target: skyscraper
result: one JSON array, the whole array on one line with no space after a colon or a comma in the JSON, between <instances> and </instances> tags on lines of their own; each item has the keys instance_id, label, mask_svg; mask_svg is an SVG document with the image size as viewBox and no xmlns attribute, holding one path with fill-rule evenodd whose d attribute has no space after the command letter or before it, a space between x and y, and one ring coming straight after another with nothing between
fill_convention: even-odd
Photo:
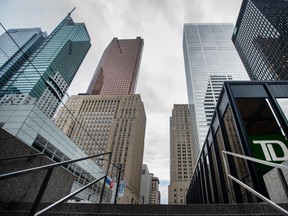
<instances>
[{"instance_id":1,"label":"skyscraper","mask_svg":"<svg viewBox=\"0 0 288 216\"><path fill-rule=\"evenodd\" d=\"M205 139L214 111L214 110L223 82L227 80L242 80L249 79L246 72L231 40L231 36L233 31L233 24L222 23L216 24L212 24L184 24L183 39L183 47L188 97L192 121L193 148L194 160L197 160L197 157Z\"/></svg>"},{"instance_id":2,"label":"skyscraper","mask_svg":"<svg viewBox=\"0 0 288 216\"><path fill-rule=\"evenodd\" d=\"M124 203L129 204L142 203L140 195L140 185L144 146L144 142L146 121L146 117L143 104L139 95L79 95L71 96L67 101L65 107L61 107L54 121L59 128L81 149L88 155L107 152L112 152L112 157L111 162L117 166L122 164L122 168L121 181L125 181L125 186L124 196L118 199L117 203ZM107 158L103 158L95 161L105 170L107 166ZM110 174L113 179L118 175L117 170L113 170Z\"/></svg>"},{"instance_id":3,"label":"skyscraper","mask_svg":"<svg viewBox=\"0 0 288 216\"><path fill-rule=\"evenodd\" d=\"M1 95L8 94L16 94L29 93L30 96L36 98L39 107L47 116L52 117L54 114L61 100L66 92L91 45L90 42L90 38L84 23L74 23L69 13L64 19L53 31L42 44L5 85L1 91Z\"/></svg>"},{"instance_id":4,"label":"skyscraper","mask_svg":"<svg viewBox=\"0 0 288 216\"><path fill-rule=\"evenodd\" d=\"M186 194L189 187L194 167L194 162L192 152L192 137L191 118L189 108L187 104L175 104L170 119L170 184L168 187L168 198L169 204L182 204L186 203Z\"/></svg>"},{"instance_id":5,"label":"skyscraper","mask_svg":"<svg viewBox=\"0 0 288 216\"><path fill-rule=\"evenodd\" d=\"M23 29L10 29L4 33L0 37L0 90L25 62L39 47L43 42L47 36L47 34L42 32L40 28L27 28Z\"/></svg>"},{"instance_id":6,"label":"skyscraper","mask_svg":"<svg viewBox=\"0 0 288 216\"><path fill-rule=\"evenodd\" d=\"M97 67L87 91L87 93L92 94L131 94L135 93L135 92L142 54L143 46L143 39L139 37L135 39L122 39L114 38L110 43L104 52L100 61Z\"/></svg>"},{"instance_id":7,"label":"skyscraper","mask_svg":"<svg viewBox=\"0 0 288 216\"><path fill-rule=\"evenodd\" d=\"M288 10L288 1L284 0L243 0L232 38L232 40L251 79L252 80L264 81L271 80L288 80Z\"/></svg>"}]
</instances>

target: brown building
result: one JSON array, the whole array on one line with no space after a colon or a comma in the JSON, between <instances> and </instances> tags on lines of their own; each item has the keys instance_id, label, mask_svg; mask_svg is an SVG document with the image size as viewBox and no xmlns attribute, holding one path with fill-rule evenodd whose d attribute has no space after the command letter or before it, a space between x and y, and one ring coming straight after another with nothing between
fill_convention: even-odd
<instances>
[{"instance_id":1,"label":"brown building","mask_svg":"<svg viewBox=\"0 0 288 216\"><path fill-rule=\"evenodd\" d=\"M121 178L125 183L125 191L123 197L118 198L117 203L141 203L140 196L140 189L141 173L143 157L146 117L143 104L139 95L75 95L68 99L65 106L60 109L54 121L68 136L78 146L88 155L112 151L112 158L111 162L116 165L122 164L123 168ZM96 161L105 170L107 165L106 158ZM111 168L109 174L113 179L117 177L118 170ZM71 113L74 117L72 118Z\"/></svg>"},{"instance_id":2,"label":"brown building","mask_svg":"<svg viewBox=\"0 0 288 216\"><path fill-rule=\"evenodd\" d=\"M182 204L186 203L186 194L190 184L194 166L193 160L192 149L192 129L190 112L187 104L175 104L172 111L172 115L170 118L170 184L168 187L168 204Z\"/></svg>"},{"instance_id":3,"label":"brown building","mask_svg":"<svg viewBox=\"0 0 288 216\"><path fill-rule=\"evenodd\" d=\"M110 43L104 52L92 79L87 91L88 94L131 94L135 93L135 92L142 54L143 46L144 43L140 36L135 39L122 39L114 38Z\"/></svg>"}]
</instances>

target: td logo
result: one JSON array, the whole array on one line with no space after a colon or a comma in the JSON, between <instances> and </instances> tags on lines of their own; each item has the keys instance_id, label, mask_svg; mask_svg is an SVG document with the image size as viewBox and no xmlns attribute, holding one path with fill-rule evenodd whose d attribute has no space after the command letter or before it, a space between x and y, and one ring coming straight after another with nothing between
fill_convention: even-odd
<instances>
[{"instance_id":1,"label":"td logo","mask_svg":"<svg viewBox=\"0 0 288 216\"><path fill-rule=\"evenodd\" d=\"M278 140L255 140L254 139L253 144L260 145L265 157L266 161L283 161L288 160L288 150L286 146L282 141ZM278 151L275 151L275 149L278 149Z\"/></svg>"}]
</instances>

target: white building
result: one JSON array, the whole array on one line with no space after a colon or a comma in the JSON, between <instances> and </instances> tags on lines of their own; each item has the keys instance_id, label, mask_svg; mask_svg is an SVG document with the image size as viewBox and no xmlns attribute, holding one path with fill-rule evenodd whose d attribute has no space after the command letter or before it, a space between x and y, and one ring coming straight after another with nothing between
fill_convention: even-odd
<instances>
[{"instance_id":1,"label":"white building","mask_svg":"<svg viewBox=\"0 0 288 216\"><path fill-rule=\"evenodd\" d=\"M147 164L143 164L142 167L141 178L140 193L140 197L142 197L143 204L149 204L150 190L150 186L151 182L149 170Z\"/></svg>"},{"instance_id":2,"label":"white building","mask_svg":"<svg viewBox=\"0 0 288 216\"><path fill-rule=\"evenodd\" d=\"M192 118L193 146L194 160L196 161L208 131L211 120L223 82L227 80L249 80L248 76L231 40L233 29L233 24L227 23L212 23L208 24L184 24L183 37L183 47L185 67L189 106Z\"/></svg>"}]
</instances>

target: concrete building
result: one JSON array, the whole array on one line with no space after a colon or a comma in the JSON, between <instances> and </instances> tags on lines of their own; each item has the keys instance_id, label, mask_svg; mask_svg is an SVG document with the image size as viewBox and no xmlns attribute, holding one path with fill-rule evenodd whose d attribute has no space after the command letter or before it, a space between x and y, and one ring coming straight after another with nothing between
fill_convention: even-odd
<instances>
[{"instance_id":1,"label":"concrete building","mask_svg":"<svg viewBox=\"0 0 288 216\"><path fill-rule=\"evenodd\" d=\"M142 203L144 204L148 204L150 203L151 183L150 175L149 170L147 164L143 164L142 167L141 178L140 195L141 199L142 197Z\"/></svg>"},{"instance_id":2,"label":"concrete building","mask_svg":"<svg viewBox=\"0 0 288 216\"><path fill-rule=\"evenodd\" d=\"M40 28L22 28L20 29L10 29L8 30L0 36L0 89L6 84L17 71L40 46L44 41L47 37L46 33L42 32Z\"/></svg>"},{"instance_id":3,"label":"concrete building","mask_svg":"<svg viewBox=\"0 0 288 216\"><path fill-rule=\"evenodd\" d=\"M90 38L84 23L74 23L69 13L64 19L52 32L44 41L41 45L17 71L9 80L1 90L1 95L10 94L23 94L27 93L32 97L36 98L38 107L48 116L51 118L53 116L73 79L79 67L87 53L91 45L90 42Z\"/></svg>"},{"instance_id":4,"label":"concrete building","mask_svg":"<svg viewBox=\"0 0 288 216\"><path fill-rule=\"evenodd\" d=\"M61 107L57 115L54 120L58 127L63 130L66 135L81 149L88 155L105 152L112 152L112 158L111 162L117 166L121 164L123 168L120 180L124 181L126 186L123 197L118 198L117 203L142 203L140 196L140 186L145 134L146 117L143 104L139 95L76 95L70 97L66 102L65 107ZM100 160L94 160L105 170L107 164L105 157ZM111 175L113 179L117 177L117 170L111 170Z\"/></svg>"},{"instance_id":5,"label":"concrete building","mask_svg":"<svg viewBox=\"0 0 288 216\"><path fill-rule=\"evenodd\" d=\"M89 86L87 92L89 94L133 94L135 93L138 76L141 60L143 48L143 39L139 37L135 39L122 39L114 38L110 43L104 52Z\"/></svg>"},{"instance_id":6,"label":"concrete building","mask_svg":"<svg viewBox=\"0 0 288 216\"><path fill-rule=\"evenodd\" d=\"M160 182L158 178L159 177L154 177L154 174L151 173L150 175L151 179L151 189L150 200L150 204L161 204L161 194L159 190L159 186Z\"/></svg>"},{"instance_id":7,"label":"concrete building","mask_svg":"<svg viewBox=\"0 0 288 216\"><path fill-rule=\"evenodd\" d=\"M186 194L189 187L194 167L194 163L192 151L193 146L192 143L192 131L191 118L188 104L175 104L172 111L172 115L170 118L170 184L168 187L168 204L182 204L186 203Z\"/></svg>"},{"instance_id":8,"label":"concrete building","mask_svg":"<svg viewBox=\"0 0 288 216\"><path fill-rule=\"evenodd\" d=\"M249 186L264 196L269 197L264 181L263 175L270 191L275 195L276 185L279 181L286 182L280 179L277 173L266 175L273 167L247 161L228 154L226 158L221 151L226 151L259 159L276 163L281 163L288 160L288 82L281 81L265 82L229 81L231 82L225 82L216 107L203 148L198 158L187 195L187 204L240 203L263 202L246 189L230 179L227 174L229 174ZM286 192L281 192L282 196Z\"/></svg>"},{"instance_id":9,"label":"concrete building","mask_svg":"<svg viewBox=\"0 0 288 216\"><path fill-rule=\"evenodd\" d=\"M184 24L183 37L183 47L185 67L186 78L188 95L189 107L192 119L193 151L194 162L197 160L206 136L214 111L220 92L223 82L229 80L247 80L248 76L239 57L231 40L231 36L233 31L233 24L226 23L192 24Z\"/></svg>"},{"instance_id":10,"label":"concrete building","mask_svg":"<svg viewBox=\"0 0 288 216\"><path fill-rule=\"evenodd\" d=\"M0 147L2 157L7 158L13 156L18 156L40 152L44 154L42 159L36 160L28 158L25 162L25 158L19 161L10 161L4 166L5 162L1 162L1 173L12 171L17 171L16 167L20 169L34 167L49 163L59 162L86 157L87 155L78 147L54 124L52 120L35 105L31 104L23 105L10 105L0 106L0 120L2 140ZM54 177L55 186L50 186L55 190L61 191L61 183L56 181L65 179L65 175L70 177L67 180L67 185L63 186L66 192L60 193L64 196L57 198L59 199L67 195L67 190L73 192L88 183L105 175L105 171L93 161L91 159L78 162L64 168L67 174L61 172L58 179ZM37 194L39 189L35 185L41 185L42 181L36 180L34 186L32 179L44 177L42 172L31 175L34 178L24 176L16 177L16 185L20 186L27 189L22 199L33 203ZM101 190L103 184L103 180L78 194L75 198L82 200L87 200L98 203L100 198ZM9 194L1 200L7 202L14 202L21 201L18 192L23 189L16 190L12 184L15 182L15 179L7 179L6 184L1 183L2 187L0 188L1 194ZM111 189L106 186L103 203L113 203L115 195L116 188ZM51 200L48 195L46 202L51 202L56 200ZM26 192L29 190L34 191L33 195ZM58 189L54 187L58 184Z\"/></svg>"},{"instance_id":11,"label":"concrete building","mask_svg":"<svg viewBox=\"0 0 288 216\"><path fill-rule=\"evenodd\" d=\"M288 80L288 26L287 22L288 16L288 2L285 0L243 0L232 38L232 40L249 75L251 80L265 81L274 80Z\"/></svg>"}]
</instances>

